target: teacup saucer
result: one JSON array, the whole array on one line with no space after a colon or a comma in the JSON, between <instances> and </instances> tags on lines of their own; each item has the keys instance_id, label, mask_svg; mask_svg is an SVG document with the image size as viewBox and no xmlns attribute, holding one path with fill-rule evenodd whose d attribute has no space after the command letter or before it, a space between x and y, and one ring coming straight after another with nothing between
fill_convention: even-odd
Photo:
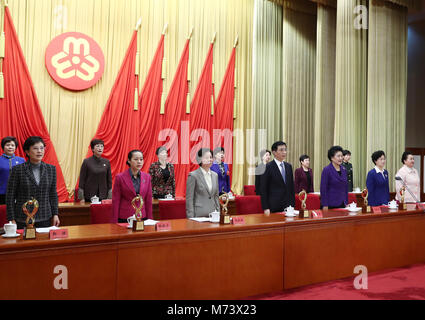
<instances>
[{"instance_id":1,"label":"teacup saucer","mask_svg":"<svg viewBox=\"0 0 425 320\"><path fill-rule=\"evenodd\" d=\"M347 211L353 212L357 212L361 210L362 208L357 207L353 209L354 208L348 208L350 207L346 208L349 210Z\"/></svg>"},{"instance_id":2,"label":"teacup saucer","mask_svg":"<svg viewBox=\"0 0 425 320\"><path fill-rule=\"evenodd\" d=\"M398 209L397 205L396 207L392 207L388 206L389 209L392 210L397 210Z\"/></svg>"},{"instance_id":3,"label":"teacup saucer","mask_svg":"<svg viewBox=\"0 0 425 320\"><path fill-rule=\"evenodd\" d=\"M18 233L13 234L15 235L11 235L3 234L2 237L7 238L12 238L20 236L20 234Z\"/></svg>"}]
</instances>

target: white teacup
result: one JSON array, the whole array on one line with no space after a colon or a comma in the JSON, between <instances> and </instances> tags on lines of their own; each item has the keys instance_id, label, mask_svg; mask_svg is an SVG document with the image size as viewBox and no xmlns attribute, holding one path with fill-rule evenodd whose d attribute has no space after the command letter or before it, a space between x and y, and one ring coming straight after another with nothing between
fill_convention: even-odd
<instances>
[{"instance_id":1,"label":"white teacup","mask_svg":"<svg viewBox=\"0 0 425 320\"><path fill-rule=\"evenodd\" d=\"M99 198L100 197L97 197L96 195L91 198L91 202L92 204L96 204L100 203Z\"/></svg>"},{"instance_id":2,"label":"white teacup","mask_svg":"<svg viewBox=\"0 0 425 320\"><path fill-rule=\"evenodd\" d=\"M4 230L6 235L8 236L12 236L16 234L17 229L17 225L12 223L8 223L4 224Z\"/></svg>"},{"instance_id":3,"label":"white teacup","mask_svg":"<svg viewBox=\"0 0 425 320\"><path fill-rule=\"evenodd\" d=\"M397 202L394 200L393 200L389 202L388 203L389 208L394 209L398 208L397 207Z\"/></svg>"},{"instance_id":4,"label":"white teacup","mask_svg":"<svg viewBox=\"0 0 425 320\"><path fill-rule=\"evenodd\" d=\"M293 215L295 214L294 209L292 206L290 206L286 208L285 209L284 211L289 215Z\"/></svg>"},{"instance_id":5,"label":"white teacup","mask_svg":"<svg viewBox=\"0 0 425 320\"><path fill-rule=\"evenodd\" d=\"M128 224L131 226L133 225L133 221L137 220L136 219L134 214L133 216L128 217L127 220Z\"/></svg>"},{"instance_id":6,"label":"white teacup","mask_svg":"<svg viewBox=\"0 0 425 320\"><path fill-rule=\"evenodd\" d=\"M211 220L211 222L220 222L220 212L216 211L209 213L209 217Z\"/></svg>"},{"instance_id":7,"label":"white teacup","mask_svg":"<svg viewBox=\"0 0 425 320\"><path fill-rule=\"evenodd\" d=\"M353 210L357 208L357 204L354 202L353 202L349 204L349 209L353 209Z\"/></svg>"},{"instance_id":8,"label":"white teacup","mask_svg":"<svg viewBox=\"0 0 425 320\"><path fill-rule=\"evenodd\" d=\"M360 188L358 187L357 186L354 190L354 192L360 192Z\"/></svg>"}]
</instances>

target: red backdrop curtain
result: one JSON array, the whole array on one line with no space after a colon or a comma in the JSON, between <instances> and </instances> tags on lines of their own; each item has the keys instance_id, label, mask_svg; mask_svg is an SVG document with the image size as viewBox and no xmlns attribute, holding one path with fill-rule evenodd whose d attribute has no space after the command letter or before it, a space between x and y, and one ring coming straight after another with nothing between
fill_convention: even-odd
<instances>
[{"instance_id":1,"label":"red backdrop curtain","mask_svg":"<svg viewBox=\"0 0 425 320\"><path fill-rule=\"evenodd\" d=\"M213 51L214 43L211 43L208 52L193 99L190 106L190 150L183 150L183 152L190 152L190 171L196 170L199 166L196 162L196 155L200 148L206 147L207 148L211 148L212 144L211 140L212 136L211 124L212 124L211 106L215 104L214 97L214 85L212 81Z\"/></svg>"},{"instance_id":2,"label":"red backdrop curtain","mask_svg":"<svg viewBox=\"0 0 425 320\"><path fill-rule=\"evenodd\" d=\"M19 142L19 146L16 153L18 156L25 157L22 146L24 141L30 136L39 136L45 141L45 154L43 161L55 166L57 171L57 189L59 201L64 203L67 199L68 195L62 171L58 161L57 156L41 111L31 78L13 23L8 7L5 7L4 29L6 42L5 45L5 57L2 64L2 68L4 75L4 98L0 100L0 136L15 136Z\"/></svg>"},{"instance_id":3,"label":"red backdrop curtain","mask_svg":"<svg viewBox=\"0 0 425 320\"><path fill-rule=\"evenodd\" d=\"M135 60L137 48L137 31L134 31L131 41L116 79L107 102L97 130L94 138L103 140L105 145L103 156L110 161L113 180L115 175L127 169L126 163L128 152L132 149L139 149L139 138L137 133L139 132L139 119L138 114L140 111L134 110L134 106L135 88L138 88L138 77L135 73ZM87 157L91 156L92 152L89 145L88 150Z\"/></svg>"},{"instance_id":4,"label":"red backdrop curtain","mask_svg":"<svg viewBox=\"0 0 425 320\"><path fill-rule=\"evenodd\" d=\"M230 178L232 173L233 143L233 130L234 126L233 121L235 86L235 58L236 48L233 48L230 58L223 80L217 100L215 108L215 113L213 119L213 148L220 146L225 148L225 162L229 164Z\"/></svg>"},{"instance_id":5,"label":"red backdrop curtain","mask_svg":"<svg viewBox=\"0 0 425 320\"><path fill-rule=\"evenodd\" d=\"M144 157L144 162L143 171L148 172L150 165L157 160L155 152L156 150L162 143L158 141L158 136L160 129L159 123L160 119L161 98L163 89L162 70L162 64L164 53L164 34L161 37L155 54L150 68L147 75L143 88L139 97L140 115L140 121L141 125L138 131L139 133L140 149L143 153Z\"/></svg>"},{"instance_id":6,"label":"red backdrop curtain","mask_svg":"<svg viewBox=\"0 0 425 320\"><path fill-rule=\"evenodd\" d=\"M160 116L160 127L162 131L160 139L164 141L164 145L169 149L170 162L174 164L175 168L176 188L176 196L184 196L186 188L186 180L189 170L189 165L182 162L184 161L188 163L188 154L183 154L180 149L183 144L188 143L189 139L188 135L182 134L182 122L188 124L189 116L186 112L186 103L188 91L188 72L189 50L190 39L188 39L185 45L172 83L165 103L165 113Z\"/></svg>"}]
</instances>

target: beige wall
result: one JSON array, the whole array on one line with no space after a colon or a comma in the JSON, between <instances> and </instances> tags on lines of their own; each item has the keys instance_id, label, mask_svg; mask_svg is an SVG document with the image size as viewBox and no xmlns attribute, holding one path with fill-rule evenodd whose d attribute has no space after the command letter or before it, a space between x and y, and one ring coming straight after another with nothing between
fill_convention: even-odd
<instances>
[{"instance_id":1,"label":"beige wall","mask_svg":"<svg viewBox=\"0 0 425 320\"><path fill-rule=\"evenodd\" d=\"M409 23L408 40L408 77L407 100L406 127L406 147L412 147L425 148L425 74L425 20Z\"/></svg>"}]
</instances>

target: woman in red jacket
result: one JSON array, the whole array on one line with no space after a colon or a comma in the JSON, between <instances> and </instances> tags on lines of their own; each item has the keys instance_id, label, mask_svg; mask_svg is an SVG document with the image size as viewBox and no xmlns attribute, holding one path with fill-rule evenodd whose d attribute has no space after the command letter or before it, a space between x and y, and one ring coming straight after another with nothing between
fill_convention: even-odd
<instances>
[{"instance_id":1,"label":"woman in red jacket","mask_svg":"<svg viewBox=\"0 0 425 320\"><path fill-rule=\"evenodd\" d=\"M129 152L128 157L127 164L130 168L116 176L112 195L112 199L114 220L123 223L127 222L127 218L133 215L135 212L131 202L137 195L141 195L144 201L142 212L143 219L153 219L152 210L152 197L151 178L149 174L140 171L143 166L143 153L139 150L133 150Z\"/></svg>"}]
</instances>

